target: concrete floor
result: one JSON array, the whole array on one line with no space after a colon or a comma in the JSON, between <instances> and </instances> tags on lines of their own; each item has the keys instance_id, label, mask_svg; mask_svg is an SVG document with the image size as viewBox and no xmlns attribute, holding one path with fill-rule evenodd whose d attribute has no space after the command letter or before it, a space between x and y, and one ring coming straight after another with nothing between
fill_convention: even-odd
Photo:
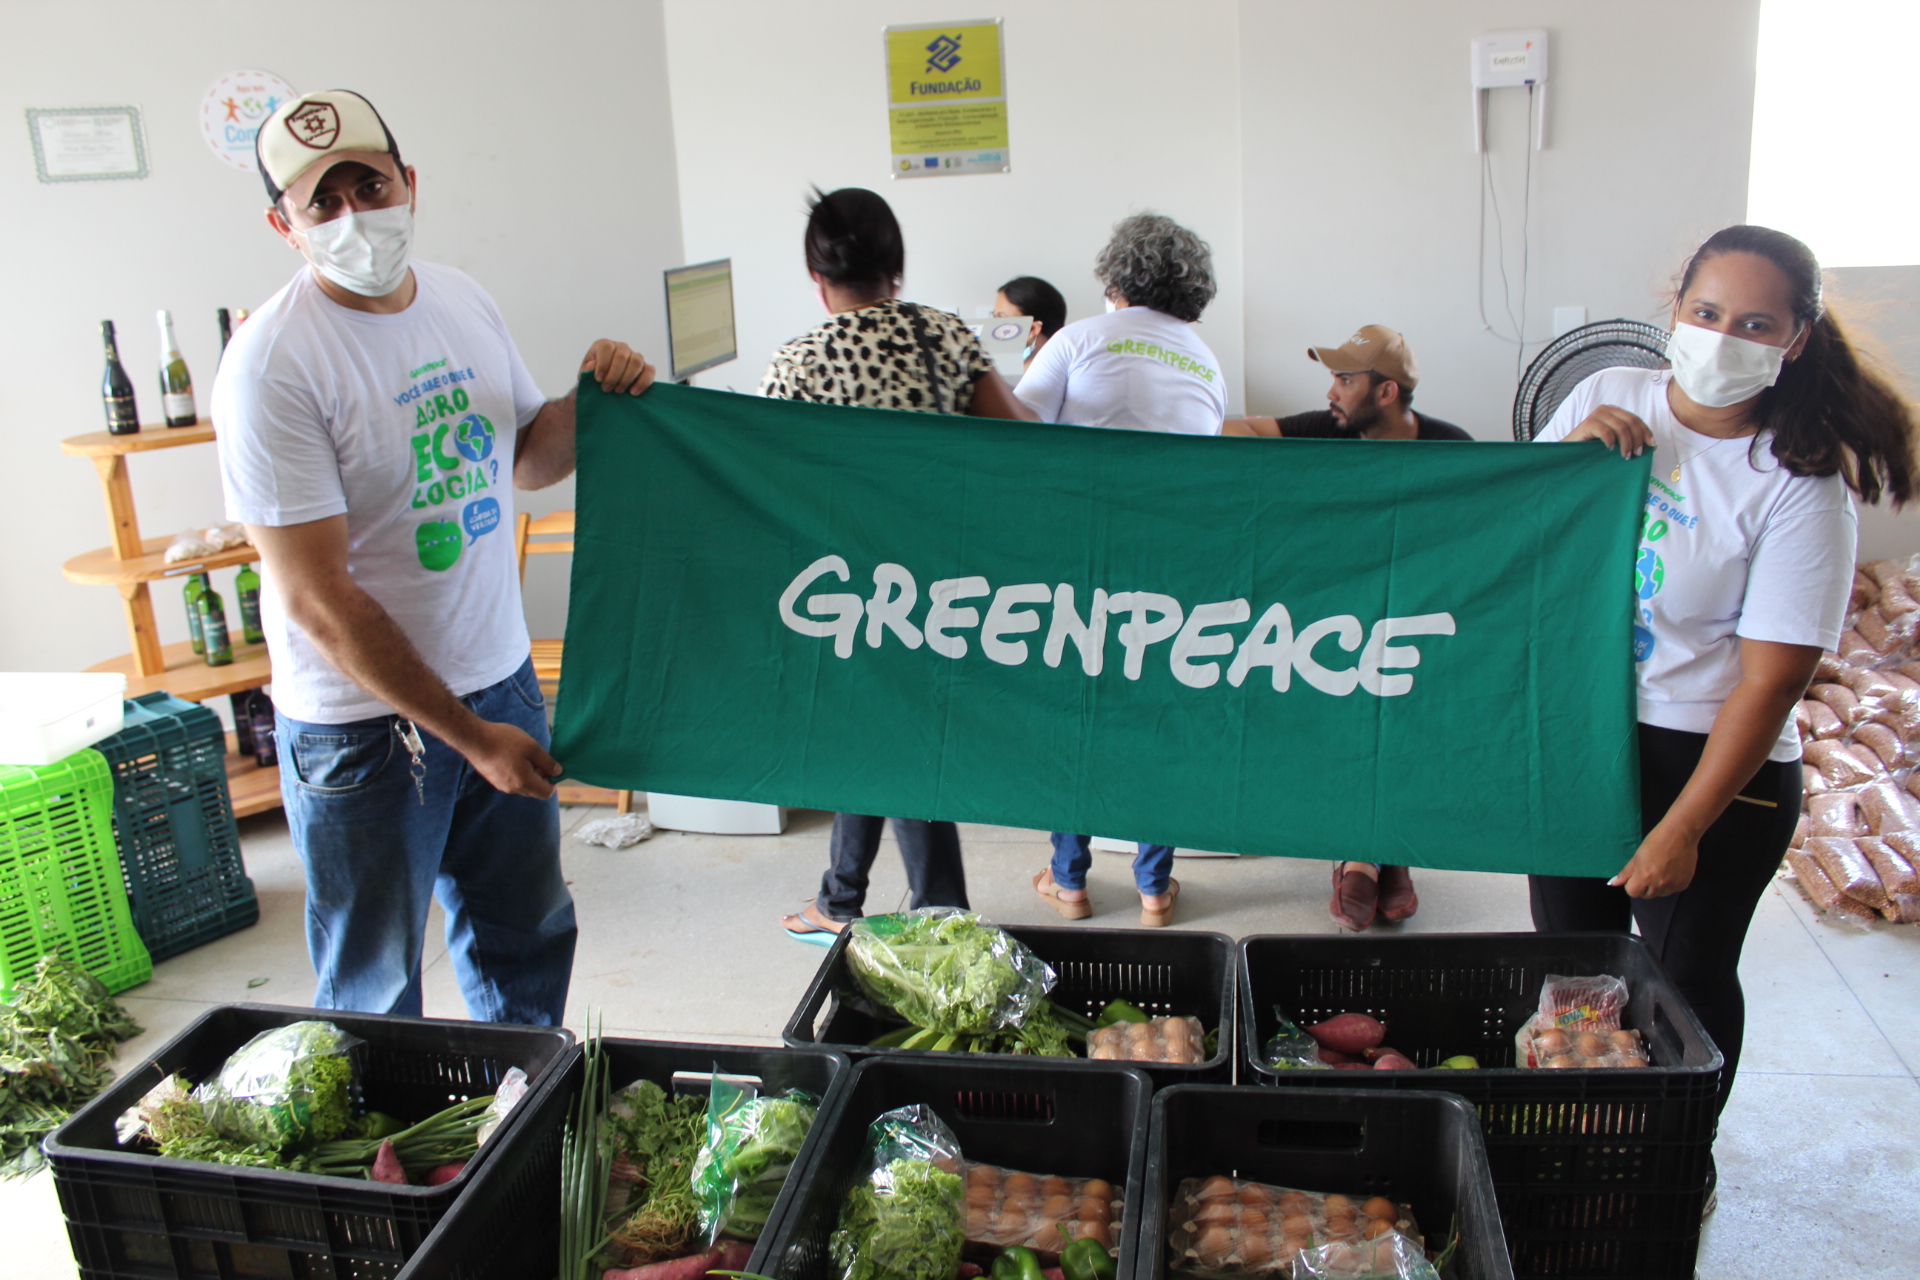
<instances>
[{"instance_id":1,"label":"concrete floor","mask_svg":"<svg viewBox=\"0 0 1920 1280\"><path fill-rule=\"evenodd\" d=\"M1751 1013L1745 1063L1718 1142L1720 1210L1705 1232L1698 1274L1706 1280L1743 1280L1795 1272L1816 1258L1821 1275L1910 1278L1916 1270L1906 1225L1920 1216L1920 1180L1914 1177L1920 1130L1920 932L1911 927L1835 927L1819 920L1794 890L1777 884L1762 903L1741 967ZM609 1034L774 1044L824 953L786 938L776 918L810 899L826 859L830 815L801 811L780 837L713 837L668 833L621 852L565 841L562 850L582 929L568 1019L577 1032L589 1006L603 1013ZM262 905L259 925L157 965L152 981L122 998L147 1032L121 1049L122 1065L134 1065L213 1004L250 1001L305 1005L313 990L301 929L302 879L282 818L275 812L242 823L244 854ZM1262 859L1181 860L1181 925L1239 936L1259 932L1328 932L1326 863ZM1027 883L1047 855L1043 834L1006 828L964 828L972 904L989 919L1011 923L1059 923ZM70 1280L75 1274L50 1174L0 1185L0 1233L9 1280ZM1405 928L1432 933L1530 928L1523 881L1488 874L1420 872L1421 913ZM1138 912L1125 857L1097 854L1092 879L1097 925L1133 926ZM465 1017L436 924L430 929L425 1009L430 1016ZM868 908L879 912L904 904L900 861L883 849ZM562 814L567 830L610 810L575 808Z\"/></svg>"}]
</instances>

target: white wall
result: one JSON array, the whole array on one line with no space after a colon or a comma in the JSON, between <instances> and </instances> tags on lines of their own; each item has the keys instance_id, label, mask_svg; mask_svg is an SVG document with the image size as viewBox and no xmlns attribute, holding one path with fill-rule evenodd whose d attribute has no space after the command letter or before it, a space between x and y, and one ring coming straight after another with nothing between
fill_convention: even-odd
<instances>
[{"instance_id":1,"label":"white wall","mask_svg":"<svg viewBox=\"0 0 1920 1280\"><path fill-rule=\"evenodd\" d=\"M942 0L839 0L801 5L779 0L665 0L685 244L690 261L729 256L734 260L740 360L698 377L700 385L755 390L773 349L823 319L804 268L802 246L808 185L870 187L888 198L902 224L908 252L904 296L973 317L1007 278L1033 273L1059 286L1075 319L1102 309L1091 265L1115 220L1148 209L1188 224L1211 244L1221 289L1199 332L1221 359L1237 407L1241 373L1241 253L1237 67L1238 7L1229 0L1186 0L1174 7L1145 0L1051 0L971 9ZM1004 16L1012 173L896 181L890 177L881 31L884 25Z\"/></svg>"},{"instance_id":2,"label":"white wall","mask_svg":"<svg viewBox=\"0 0 1920 1280\"><path fill-rule=\"evenodd\" d=\"M299 261L264 225L261 181L216 159L199 134L198 100L217 75L242 68L271 70L300 90L343 86L363 92L383 111L407 161L420 170L418 254L471 272L497 298L534 376L551 395L565 392L591 339L614 335L654 352L665 346L659 270L682 259L659 0L555 0L543 4L335 0L321 11L207 0L96 0L85 6L8 4L0 18L0 267L5 283L0 342L10 376L0 380L7 499L0 511L0 670L76 669L129 649L117 592L65 582L60 563L109 539L93 466L58 452L61 437L102 429L97 322L115 318L145 417L157 416L155 308L171 307L204 412L217 362L216 307L255 307L290 278ZM127 104L143 109L151 177L140 181L38 184L22 108ZM131 468L143 533L150 537L217 520L222 510L213 449L199 446L133 458ZM564 611L564 561L535 561L529 572L529 617L538 634L558 635ZM163 641L186 638L177 582L154 586ZM571 484L529 497L535 513L571 503Z\"/></svg>"},{"instance_id":3,"label":"white wall","mask_svg":"<svg viewBox=\"0 0 1920 1280\"><path fill-rule=\"evenodd\" d=\"M1404 331L1422 366L1416 405L1486 438L1509 438L1516 349L1482 331L1475 293L1481 162L1471 148L1468 45L1473 35L1510 28L1545 27L1551 36L1549 148L1533 155L1531 338L1550 338L1553 306L1586 306L1591 318L1665 318L1662 289L1693 243L1745 213L1758 0L1450 0L1446 3L1279 4L1248 0L1241 5L1242 149L1245 173L1247 399L1253 412L1290 412L1323 404L1326 376L1304 356L1308 344L1335 344L1364 322ZM1522 166L1527 162L1524 89L1494 91L1488 140L1507 228L1516 301ZM1499 289L1488 214L1488 313L1495 316Z\"/></svg>"}]
</instances>

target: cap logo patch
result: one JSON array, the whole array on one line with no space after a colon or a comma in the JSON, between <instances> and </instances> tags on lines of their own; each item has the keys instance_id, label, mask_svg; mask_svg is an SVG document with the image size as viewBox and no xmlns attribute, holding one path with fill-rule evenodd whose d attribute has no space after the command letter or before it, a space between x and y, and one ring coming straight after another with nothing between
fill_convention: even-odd
<instances>
[{"instance_id":1,"label":"cap logo patch","mask_svg":"<svg viewBox=\"0 0 1920 1280\"><path fill-rule=\"evenodd\" d=\"M285 125L297 142L312 149L323 151L332 146L339 136L340 123L336 107L329 102L313 102L301 107L286 118Z\"/></svg>"},{"instance_id":2,"label":"cap logo patch","mask_svg":"<svg viewBox=\"0 0 1920 1280\"><path fill-rule=\"evenodd\" d=\"M1348 341L1348 345L1359 346L1369 345L1369 339L1359 333L1355 333Z\"/></svg>"}]
</instances>

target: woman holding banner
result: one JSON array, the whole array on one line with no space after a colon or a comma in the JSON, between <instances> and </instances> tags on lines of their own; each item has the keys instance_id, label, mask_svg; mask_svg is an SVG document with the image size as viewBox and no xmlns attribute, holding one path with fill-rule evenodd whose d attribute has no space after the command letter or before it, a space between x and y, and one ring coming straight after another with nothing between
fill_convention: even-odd
<instances>
[{"instance_id":1,"label":"woman holding banner","mask_svg":"<svg viewBox=\"0 0 1920 1280\"><path fill-rule=\"evenodd\" d=\"M829 319L776 351L760 388L762 395L794 400L1022 420L1032 419L997 372L975 336L957 316L897 299L905 262L900 226L885 199L866 189L848 188L811 198L804 244L808 270ZM824 946L863 910L870 869L878 853L884 818L864 815L836 814L829 865L814 903L781 921L791 937ZM959 837L955 823L894 818L894 830L908 877L912 906L968 906Z\"/></svg>"},{"instance_id":2,"label":"woman holding banner","mask_svg":"<svg viewBox=\"0 0 1920 1280\"><path fill-rule=\"evenodd\" d=\"M1823 651L1838 645L1853 579L1856 531L1855 498L1904 504L1915 494L1915 416L1888 381L1866 365L1823 304L1818 263L1804 243L1768 228L1736 225L1711 236L1684 265L1674 306L1669 370L1612 369L1588 377L1561 405L1540 439L1601 442L1629 457L1654 449L1653 474L1637 559L1634 635L1644 842L1613 880L1530 876L1532 915L1539 931L1626 930L1632 922L1686 996L1727 1061L1717 1105L1723 1107L1741 1054L1745 1007L1736 969L1751 916L1789 846L1801 808L1800 743L1789 714L1808 686Z\"/></svg>"}]
</instances>

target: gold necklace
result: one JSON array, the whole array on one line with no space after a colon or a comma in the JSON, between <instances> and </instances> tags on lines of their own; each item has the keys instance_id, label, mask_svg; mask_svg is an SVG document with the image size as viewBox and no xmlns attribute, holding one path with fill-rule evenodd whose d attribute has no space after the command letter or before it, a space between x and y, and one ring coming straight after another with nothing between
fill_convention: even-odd
<instances>
[{"instance_id":1,"label":"gold necklace","mask_svg":"<svg viewBox=\"0 0 1920 1280\"><path fill-rule=\"evenodd\" d=\"M1683 458L1677 463L1670 474L1670 482L1677 485L1680 481L1682 469L1686 462L1696 459L1706 452L1730 439L1742 437L1721 437L1715 439L1712 443L1697 450ZM1675 449L1678 453L1678 435L1675 439Z\"/></svg>"}]
</instances>

